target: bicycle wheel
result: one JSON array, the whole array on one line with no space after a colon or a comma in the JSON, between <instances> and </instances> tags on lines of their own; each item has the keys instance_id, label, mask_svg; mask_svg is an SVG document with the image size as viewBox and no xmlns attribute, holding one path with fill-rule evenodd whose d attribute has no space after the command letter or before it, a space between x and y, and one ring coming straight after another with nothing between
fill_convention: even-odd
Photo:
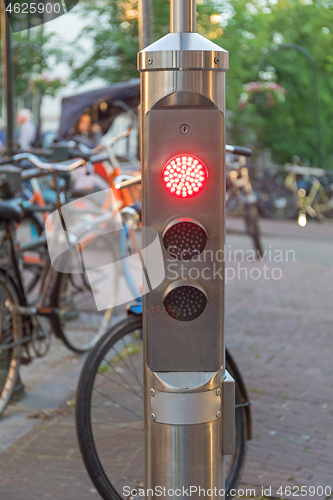
<instances>
[{"instance_id":1,"label":"bicycle wheel","mask_svg":"<svg viewBox=\"0 0 333 500\"><path fill-rule=\"evenodd\" d=\"M145 474L143 379L142 316L134 316L125 319L110 329L101 339L89 355L82 371L77 392L76 411L76 423L78 439L84 463L92 481L103 499L122 500L126 498L122 492L125 485L133 489L144 486ZM228 491L225 498L230 499L230 489L237 487L245 462L246 442L247 438L246 415L244 406L236 407L236 455L226 457L226 487ZM241 393L236 379L236 404L241 404Z\"/></svg>"},{"instance_id":2,"label":"bicycle wheel","mask_svg":"<svg viewBox=\"0 0 333 500\"><path fill-rule=\"evenodd\" d=\"M22 263L23 273L23 280L26 293L28 294L34 289L38 282L41 275L45 259L46 249L46 244L37 247L32 250L29 250L20 252L20 262ZM27 213L21 222L16 225L15 230L15 242L21 244L27 243L33 240L42 234L43 230L42 226L36 216L32 213Z\"/></svg>"},{"instance_id":3,"label":"bicycle wheel","mask_svg":"<svg viewBox=\"0 0 333 500\"><path fill-rule=\"evenodd\" d=\"M118 294L118 266L106 270L102 267L96 267L89 276L84 267L87 262L82 260L83 272L71 273L59 273L51 300L51 304L59 310L60 325L58 325L56 334L60 337L68 348L75 352L80 353L90 350L109 327L114 304ZM89 256L89 252L93 253L94 261L101 265L105 262L117 262L117 254L112 237L108 235L101 235L98 241L93 240L92 248L89 248L89 240L85 247L85 256ZM74 263L72 267L77 267L76 260L82 258L74 247L70 255L65 258ZM98 298L101 294L108 298L108 307L98 308ZM106 284L107 279L107 290L105 290Z\"/></svg>"},{"instance_id":4,"label":"bicycle wheel","mask_svg":"<svg viewBox=\"0 0 333 500\"><path fill-rule=\"evenodd\" d=\"M6 274L2 271L0 271L0 360L0 415L3 413L12 395L17 379L19 370L21 351L21 345L15 345L11 348L7 348L8 344L17 343L21 338L20 316L16 313L10 312L5 302L8 301L12 304L20 304L19 296L13 283L9 278L6 281Z\"/></svg>"},{"instance_id":5,"label":"bicycle wheel","mask_svg":"<svg viewBox=\"0 0 333 500\"><path fill-rule=\"evenodd\" d=\"M298 214L297 199L294 193L287 188L284 183L284 179L278 175L276 175L269 178L264 178L263 186L256 189L260 210L266 218L290 220L296 219Z\"/></svg>"},{"instance_id":6,"label":"bicycle wheel","mask_svg":"<svg viewBox=\"0 0 333 500\"><path fill-rule=\"evenodd\" d=\"M261 240L259 222L259 217L257 209L255 205L246 205L244 215L246 226L247 232L252 239L254 244L255 249L260 259L263 257L263 250Z\"/></svg>"}]
</instances>

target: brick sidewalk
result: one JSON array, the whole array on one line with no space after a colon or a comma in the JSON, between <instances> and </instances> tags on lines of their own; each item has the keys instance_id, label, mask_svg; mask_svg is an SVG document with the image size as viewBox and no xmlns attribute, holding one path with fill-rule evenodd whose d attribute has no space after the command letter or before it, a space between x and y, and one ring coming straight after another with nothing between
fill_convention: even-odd
<instances>
[{"instance_id":1,"label":"brick sidewalk","mask_svg":"<svg viewBox=\"0 0 333 500\"><path fill-rule=\"evenodd\" d=\"M227 344L241 368L252 402L254 439L249 445L247 462L242 481L242 487L272 487L272 494L280 486L333 486L333 327L333 305L332 298L333 282L333 246L331 242L317 242L315 247L304 240L288 239L265 240L265 248L296 248L296 261L279 263L233 262L226 266L237 270L240 263L249 272L255 268L262 269L263 265L281 268L282 276L279 280L259 278L249 279L234 279L228 283L226 293L226 338ZM77 448L72 408L63 415L44 421L0 455L0 499L30 500L39 499L73 500L99 498L84 469ZM249 243L246 238L234 236L230 240L234 247L248 248Z\"/></svg>"},{"instance_id":2,"label":"brick sidewalk","mask_svg":"<svg viewBox=\"0 0 333 500\"><path fill-rule=\"evenodd\" d=\"M43 421L40 425L31 431L0 455L0 500L7 500L11 499L20 500L54 499L61 500L98 499L99 497L86 472L77 445L74 421L74 410L70 408L64 408L63 414Z\"/></svg>"},{"instance_id":3,"label":"brick sidewalk","mask_svg":"<svg viewBox=\"0 0 333 500\"><path fill-rule=\"evenodd\" d=\"M246 468L242 481L244 485L272 486L273 490L285 485L333 486L333 365L332 361L333 347L333 318L332 297L333 269L319 264L295 263L283 266L284 276L278 286L273 282L258 283L254 291L243 285L240 298L240 283L228 288L226 323L227 344L241 367L251 397L253 412L254 439L250 444Z\"/></svg>"}]
</instances>

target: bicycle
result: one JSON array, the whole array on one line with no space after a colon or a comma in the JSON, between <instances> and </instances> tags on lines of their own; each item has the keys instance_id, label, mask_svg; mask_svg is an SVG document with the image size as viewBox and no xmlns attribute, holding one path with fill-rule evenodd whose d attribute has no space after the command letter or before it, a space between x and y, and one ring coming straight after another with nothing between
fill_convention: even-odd
<instances>
[{"instance_id":1,"label":"bicycle","mask_svg":"<svg viewBox=\"0 0 333 500\"><path fill-rule=\"evenodd\" d=\"M40 293L34 303L29 303L24 287L20 264L20 253L46 245L46 238L42 236L17 248L14 241L16 224L20 222L24 214L20 199L0 201L0 221L3 228L0 243L1 254L0 265L0 385L0 414L3 412L10 399L17 377L20 363L31 363L33 354L39 357L47 354L50 344L50 330L46 327L45 320L48 320L48 325L56 336L62 340L68 348L77 353L85 352L93 346L102 333L101 326L105 314L97 310L90 286L87 281L85 273L73 273L69 258L74 263L78 256L75 250L63 257L64 263L70 267L67 273L57 272L52 268L47 252L40 280ZM69 171L87 163L83 160L78 160L70 165L57 164L46 164L39 161L40 167L48 171ZM107 252L115 253L113 239L104 234L102 240L107 246ZM25 171L25 176L27 179L30 171ZM86 231L83 236L87 237L90 233ZM29 174L36 175L36 171Z\"/></svg>"},{"instance_id":2,"label":"bicycle","mask_svg":"<svg viewBox=\"0 0 333 500\"><path fill-rule=\"evenodd\" d=\"M142 334L142 304L134 303L128 307L128 317L115 325L103 335L89 354L82 370L77 390L76 405L76 422L77 434L82 457L89 476L102 498L106 500L121 500L126 498L121 492L125 485L132 489L143 488L145 479L143 397L143 357ZM250 403L245 386L239 370L230 352L226 349L226 368L235 380L236 454L226 457L226 499L232 499L231 491L239 484L246 458L246 442L252 438L252 433Z\"/></svg>"},{"instance_id":3,"label":"bicycle","mask_svg":"<svg viewBox=\"0 0 333 500\"><path fill-rule=\"evenodd\" d=\"M257 204L260 214L265 217L270 219L285 220L292 220L296 219L299 211L297 207L297 199L292 191L287 188L284 181L283 175L279 171L275 173L266 172L260 181L255 182L254 188L257 198Z\"/></svg>"},{"instance_id":4,"label":"bicycle","mask_svg":"<svg viewBox=\"0 0 333 500\"><path fill-rule=\"evenodd\" d=\"M107 285L112 288L113 299L117 296L120 271L124 274L131 293L127 301L141 296L141 291L131 274L138 274L137 270L133 268L134 260L130 260L133 269L129 269L129 261L123 258L128 256L128 249L132 255L140 245L136 240L135 235L125 227L124 231L114 231L116 227L118 210L132 202L131 195L124 190L120 192L114 188L118 178L123 180L127 176L117 176L111 171L112 184L110 188L102 192L97 192L79 199L72 200L67 196L61 200L58 192L57 204L46 204L37 178L50 172L43 172L48 164L44 163L35 156L28 153L23 153L12 157L17 162L21 160L27 160L43 171L27 170L22 171L22 178L26 181L30 178L36 203L24 203L24 220L33 234L30 242L24 242L20 247L20 260L24 271L30 273L30 283L25 287L27 294L32 291L43 274L45 264L46 240L41 234L41 227L35 214L42 213L46 224L46 235L50 246L55 234L52 222L46 214L68 201L65 208L67 229L70 237L80 240L83 248L89 245L89 239L93 243L94 238L99 237L98 246L105 238L110 251L108 252L111 262L120 262L112 277L112 282ZM63 278L62 293L62 321L73 309L73 296L77 296L80 289L73 290L73 280L79 279L67 270L66 272L70 279ZM98 338L105 330L111 318L113 307L112 300L103 314L97 312L96 306L93 308L100 318L99 324L94 325L98 331L94 339ZM102 271L90 281L85 273L85 279L82 285L87 292L91 291L91 308L94 301L93 295L95 284L104 280ZM105 198L98 207L91 201L91 197L98 198L98 203L104 192ZM27 231L21 230L22 222L16 225L16 235L18 231L26 238ZM76 343L73 348L78 352L90 347ZM36 303L40 298L43 288L42 281L38 295L29 303ZM90 153L86 158L93 158ZM118 239L120 251L116 244ZM60 237L65 235L57 232ZM118 138L113 138L114 144Z\"/></svg>"},{"instance_id":5,"label":"bicycle","mask_svg":"<svg viewBox=\"0 0 333 500\"><path fill-rule=\"evenodd\" d=\"M322 222L333 218L333 173L330 180L328 173L324 169L305 167L296 163L284 166L287 173L284 183L286 187L295 195L297 202L297 208L299 209L298 220L299 225L305 226L307 222L307 215ZM300 175L305 183L304 187L300 187L298 182Z\"/></svg>"},{"instance_id":6,"label":"bicycle","mask_svg":"<svg viewBox=\"0 0 333 500\"><path fill-rule=\"evenodd\" d=\"M128 138L132 132L135 118L133 111L122 101L116 101L114 105L124 110L130 119L128 128L94 149L90 149L76 141L67 142L71 158L79 156L97 167L97 176L100 180L98 184L97 192L111 188L110 194L106 195L100 211L110 211L112 217L125 207L130 205L135 201L129 190L120 191L115 189L116 180L122 174L121 169L113 148L120 140ZM23 191L25 200L23 203L25 211L25 217L16 228L17 241L26 241L29 234L33 244L33 239L41 236L44 230L43 226L49 213L55 210L66 202L68 203L77 197L84 197L96 191L81 192L75 191L71 185L67 172L61 171L57 175L67 176L66 180L53 177L54 196L50 197L49 189L46 196L38 180L40 173L29 177L30 188L27 187L27 177L24 177L26 186ZM43 247L34 249L30 248L21 253L24 270L30 276L29 282L26 278L26 290L28 294L34 290L40 278L44 264L45 257ZM81 198L72 211L72 216L76 213L78 222L82 225L90 221L91 206L82 204ZM41 169L44 163L30 153L20 153L0 163L11 161L20 166L21 161L29 162ZM133 298L140 295L131 282L130 287L134 294ZM103 160L103 170L100 168ZM125 246L123 240L120 245ZM19 237L22 231L23 236Z\"/></svg>"},{"instance_id":7,"label":"bicycle","mask_svg":"<svg viewBox=\"0 0 333 500\"><path fill-rule=\"evenodd\" d=\"M304 167L300 159L294 156L291 164L286 164L283 168L279 168L275 174L266 174L257 189L258 190L259 208L266 217L278 219L293 219L297 218L300 225L304 226L307 221L307 215L322 222L333 217L333 173L317 168Z\"/></svg>"},{"instance_id":8,"label":"bicycle","mask_svg":"<svg viewBox=\"0 0 333 500\"><path fill-rule=\"evenodd\" d=\"M143 387L142 302L138 301L127 306L128 317L109 329L90 352L82 370L77 392L76 405L76 423L78 439L83 460L90 477L103 499L122 499L121 491L123 486L131 486L131 490L142 486L144 479L144 456ZM252 435L250 403L245 386L238 368L229 351L226 350L226 368L236 381L236 454L226 459L226 498L231 498L230 490L236 487L240 479L245 462L246 442ZM137 227L141 219L141 206L128 207L123 211L124 223L132 227ZM121 189L141 182L141 177L132 179L119 179L116 188ZM123 471L117 481L115 477L121 467ZM110 457L113 451L117 451L117 460ZM125 464L127 449L130 454ZM112 419L106 421L107 416Z\"/></svg>"},{"instance_id":9,"label":"bicycle","mask_svg":"<svg viewBox=\"0 0 333 500\"><path fill-rule=\"evenodd\" d=\"M256 253L259 258L262 258L264 253L261 238L259 222L259 216L257 206L257 199L252 187L249 177L248 170L245 166L246 162L245 157L252 154L251 149L232 146L226 146L227 158L226 166L227 174L226 205L227 214L239 215L244 218L246 227L247 234L252 238Z\"/></svg>"}]
</instances>

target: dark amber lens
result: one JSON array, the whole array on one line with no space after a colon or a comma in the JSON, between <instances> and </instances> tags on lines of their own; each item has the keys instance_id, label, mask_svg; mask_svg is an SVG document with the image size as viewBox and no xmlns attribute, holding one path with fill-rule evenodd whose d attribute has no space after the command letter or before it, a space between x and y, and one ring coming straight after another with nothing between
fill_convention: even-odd
<instances>
[{"instance_id":1,"label":"dark amber lens","mask_svg":"<svg viewBox=\"0 0 333 500\"><path fill-rule=\"evenodd\" d=\"M163 240L164 245L169 255L180 260L187 261L199 256L203 251L206 245L207 239L207 235L204 229L199 225L193 222L187 221L183 221L172 225L166 232L164 235Z\"/></svg>"},{"instance_id":2,"label":"dark amber lens","mask_svg":"<svg viewBox=\"0 0 333 500\"><path fill-rule=\"evenodd\" d=\"M206 306L207 299L204 293L196 287L185 285L187 286L179 286L168 293L164 300L164 306L167 313L173 318L179 321L190 321L199 317L203 312Z\"/></svg>"}]
</instances>

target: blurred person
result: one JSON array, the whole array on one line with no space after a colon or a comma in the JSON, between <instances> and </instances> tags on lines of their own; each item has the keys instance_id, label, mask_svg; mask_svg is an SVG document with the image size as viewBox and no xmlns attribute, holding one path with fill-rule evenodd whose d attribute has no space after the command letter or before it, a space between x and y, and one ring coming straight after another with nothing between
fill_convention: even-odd
<instances>
[{"instance_id":1,"label":"blurred person","mask_svg":"<svg viewBox=\"0 0 333 500\"><path fill-rule=\"evenodd\" d=\"M17 141L22 151L26 151L32 149L37 139L37 127L33 121L32 116L32 111L26 108L22 108L24 109L19 110L17 114L16 121L19 126L19 130L18 137Z\"/></svg>"},{"instance_id":2,"label":"blurred person","mask_svg":"<svg viewBox=\"0 0 333 500\"><path fill-rule=\"evenodd\" d=\"M103 135L101 127L97 124L92 124L91 120L91 116L87 113L83 113L80 117L76 124L74 128L74 134L73 139L75 139L82 143L91 149L92 149L99 145L102 135Z\"/></svg>"}]
</instances>

